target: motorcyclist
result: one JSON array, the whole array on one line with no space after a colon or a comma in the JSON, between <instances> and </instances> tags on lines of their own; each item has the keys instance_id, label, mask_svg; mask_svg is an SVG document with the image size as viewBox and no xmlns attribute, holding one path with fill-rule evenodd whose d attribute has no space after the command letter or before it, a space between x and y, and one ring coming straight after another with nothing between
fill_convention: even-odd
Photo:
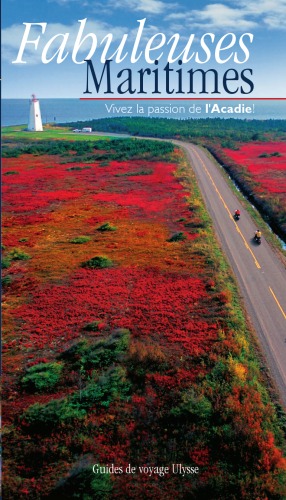
<instances>
[{"instance_id":1,"label":"motorcyclist","mask_svg":"<svg viewBox=\"0 0 286 500\"><path fill-rule=\"evenodd\" d=\"M240 211L241 210L237 209L235 211L235 216L240 216Z\"/></svg>"},{"instance_id":2,"label":"motorcyclist","mask_svg":"<svg viewBox=\"0 0 286 500\"><path fill-rule=\"evenodd\" d=\"M258 228L255 233L255 239L257 240L261 239L261 235L262 237L261 232Z\"/></svg>"}]
</instances>

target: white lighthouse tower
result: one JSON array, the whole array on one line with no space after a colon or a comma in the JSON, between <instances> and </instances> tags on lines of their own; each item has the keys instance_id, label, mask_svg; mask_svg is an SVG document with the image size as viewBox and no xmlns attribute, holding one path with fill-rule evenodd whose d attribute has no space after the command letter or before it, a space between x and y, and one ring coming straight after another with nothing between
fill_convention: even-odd
<instances>
[{"instance_id":1,"label":"white lighthouse tower","mask_svg":"<svg viewBox=\"0 0 286 500\"><path fill-rule=\"evenodd\" d=\"M34 94L32 94L32 98L30 101L30 111L28 129L30 131L43 131L42 121L41 116L39 101Z\"/></svg>"}]
</instances>

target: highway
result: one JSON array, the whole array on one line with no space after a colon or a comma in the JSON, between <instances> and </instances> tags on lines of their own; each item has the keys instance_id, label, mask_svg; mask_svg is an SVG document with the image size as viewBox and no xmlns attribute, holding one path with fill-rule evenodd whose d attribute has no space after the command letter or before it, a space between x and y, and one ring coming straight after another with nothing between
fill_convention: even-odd
<instances>
[{"instance_id":1,"label":"highway","mask_svg":"<svg viewBox=\"0 0 286 500\"><path fill-rule=\"evenodd\" d=\"M216 234L236 276L249 318L254 327L269 367L272 377L275 381L284 406L286 406L286 269L272 248L262 236L262 242L259 247L253 240L253 236L257 228L249 215L244 209L213 160L200 147L181 141L171 141L184 149L195 173L208 211L213 221ZM235 209L240 209L242 215L240 220L236 222L233 217Z\"/></svg>"}]
</instances>

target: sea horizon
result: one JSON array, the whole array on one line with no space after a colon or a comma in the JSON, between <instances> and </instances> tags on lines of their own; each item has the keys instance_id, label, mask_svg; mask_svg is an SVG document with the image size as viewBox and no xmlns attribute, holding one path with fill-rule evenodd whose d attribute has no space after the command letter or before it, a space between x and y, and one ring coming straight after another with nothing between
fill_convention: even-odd
<instances>
[{"instance_id":1,"label":"sea horizon","mask_svg":"<svg viewBox=\"0 0 286 500\"><path fill-rule=\"evenodd\" d=\"M219 99L215 100L212 98L204 100L197 99L193 100L159 100L155 99L145 100L119 100L115 99L101 100L81 100L77 98L39 98L42 120L43 124L52 123L65 123L90 120L98 118L111 118L119 116L127 116L131 117L138 116L146 117L171 118L180 120L191 119L216 118L233 118L247 120L265 120L269 119L286 120L286 101L253 100L247 99L238 101L229 99L223 101ZM2 99L1 120L1 126L10 126L23 125L28 124L30 99L8 98L10 99Z\"/></svg>"}]
</instances>

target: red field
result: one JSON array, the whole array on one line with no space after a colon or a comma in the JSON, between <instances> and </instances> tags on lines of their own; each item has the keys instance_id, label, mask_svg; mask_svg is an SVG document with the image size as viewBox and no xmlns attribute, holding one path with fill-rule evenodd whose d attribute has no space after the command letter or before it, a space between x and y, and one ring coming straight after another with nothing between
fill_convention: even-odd
<instances>
[{"instance_id":1,"label":"red field","mask_svg":"<svg viewBox=\"0 0 286 500\"><path fill-rule=\"evenodd\" d=\"M24 155L3 160L3 206L4 282L4 438L5 454L4 469L6 498L47 498L184 499L191 491L195 498L209 498L213 493L222 499L241 498L269 498L282 492L281 475L286 466L279 447L280 432L275 423L274 410L257 381L258 371L248 365L250 352L243 325L231 309L232 292L220 278L207 244L208 232L207 223L203 221L200 203L184 170L180 168L181 153L176 151L169 160L141 160L62 163L60 157ZM199 475L169 472L165 474L139 472L139 466L167 466L171 468L173 463L199 467ZM97 475L92 473L92 464L104 466L114 464L124 472ZM124 473L129 463L137 468L134 475Z\"/></svg>"},{"instance_id":2,"label":"red field","mask_svg":"<svg viewBox=\"0 0 286 500\"><path fill-rule=\"evenodd\" d=\"M271 194L279 194L284 206L286 206L286 142L278 142L264 143L258 142L253 144L247 143L240 146L238 151L224 149L228 156L229 156L238 163L246 166L256 182L259 182L264 190ZM275 155L279 152L279 156Z\"/></svg>"},{"instance_id":3,"label":"red field","mask_svg":"<svg viewBox=\"0 0 286 500\"><path fill-rule=\"evenodd\" d=\"M226 149L222 150L227 157L234 161L236 165L246 167L246 173L236 171L243 186L246 182L249 190L257 200L260 208L276 220L277 225L286 233L286 142L275 142L237 143L239 150Z\"/></svg>"}]
</instances>

